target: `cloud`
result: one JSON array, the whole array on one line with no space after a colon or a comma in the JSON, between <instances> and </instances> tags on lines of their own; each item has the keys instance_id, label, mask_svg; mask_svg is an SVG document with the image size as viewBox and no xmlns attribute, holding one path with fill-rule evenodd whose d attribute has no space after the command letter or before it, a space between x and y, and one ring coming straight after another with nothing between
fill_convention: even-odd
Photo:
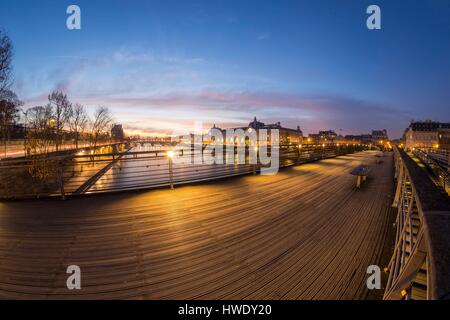
<instances>
[{"instance_id":1,"label":"cloud","mask_svg":"<svg viewBox=\"0 0 450 320\"><path fill-rule=\"evenodd\" d=\"M142 63L147 64L154 63L155 61L155 57L149 53L147 52L134 52L127 50L121 49L113 53L112 57L114 61L114 62L118 63L127 64L133 64L137 63L142 64Z\"/></svg>"},{"instance_id":2,"label":"cloud","mask_svg":"<svg viewBox=\"0 0 450 320\"><path fill-rule=\"evenodd\" d=\"M362 133L369 132L373 129L388 129L397 136L401 134L398 126L402 124L406 127L411 115L404 111L397 110L389 106L374 102L340 95L323 93L305 94L297 94L278 92L242 91L204 89L196 92L174 92L163 94L156 94L141 96L117 95L113 94L100 97L89 96L79 97L84 102L90 104L100 103L111 106L122 113L127 114L126 118L132 119L135 112L136 118L145 119L151 119L145 124L150 125L156 122L162 124L156 127L160 129L175 122L179 125L188 126L196 120L201 120L216 124L223 127L245 125L255 116L267 122L281 121L284 125L295 128L298 124L309 133L324 129L345 130L341 133Z\"/></svg>"},{"instance_id":3,"label":"cloud","mask_svg":"<svg viewBox=\"0 0 450 320\"><path fill-rule=\"evenodd\" d=\"M368 132L372 129L387 129L396 136L401 135L401 131L414 116L391 106L373 101L321 91L310 93L283 92L272 89L256 90L239 90L237 85L212 81L213 85L206 86L208 80L197 66L206 63L206 59L180 56L157 56L145 51L120 50L102 57L87 58L79 56L66 58L69 62L62 64L44 75L33 75L35 83L46 82L46 87L40 87L35 95L21 95L27 107L45 103L47 95L52 90L61 90L67 92L71 101L83 103L92 109L99 105L110 106L117 115L117 120L127 126L134 126L136 130L153 132L165 130L179 126L189 127L196 119L226 127L245 125L255 116L266 122L274 122L281 121L283 125L295 128L298 124L306 132L314 132L325 129L347 129L342 133L359 133ZM26 87L26 79L21 79L21 87Z\"/></svg>"},{"instance_id":4,"label":"cloud","mask_svg":"<svg viewBox=\"0 0 450 320\"><path fill-rule=\"evenodd\" d=\"M203 58L196 58L182 57L164 56L157 59L161 62L173 64L185 64L189 65L194 64L199 64L207 62L207 60Z\"/></svg>"},{"instance_id":5,"label":"cloud","mask_svg":"<svg viewBox=\"0 0 450 320\"><path fill-rule=\"evenodd\" d=\"M257 35L257 37L258 40L265 40L270 38L271 37L271 33L267 32L264 32Z\"/></svg>"},{"instance_id":6,"label":"cloud","mask_svg":"<svg viewBox=\"0 0 450 320\"><path fill-rule=\"evenodd\" d=\"M90 57L79 55L71 55L55 56L55 66L37 69L32 73L20 74L15 88L25 101L39 104L43 103L42 97L46 97L48 93L54 90L64 91L68 94L81 95L85 94L100 97L113 93L126 93L143 91L150 87L156 90L166 83L180 82L188 82L199 77L195 69L208 62L205 58L198 57L176 56L160 56L154 55L147 51L138 50L118 49L110 54Z\"/></svg>"}]
</instances>

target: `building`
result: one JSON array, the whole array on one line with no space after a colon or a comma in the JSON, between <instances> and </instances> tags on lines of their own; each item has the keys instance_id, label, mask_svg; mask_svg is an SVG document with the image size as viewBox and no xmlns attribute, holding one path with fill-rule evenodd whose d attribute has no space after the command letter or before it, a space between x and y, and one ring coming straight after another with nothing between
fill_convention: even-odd
<instances>
[{"instance_id":1,"label":"building","mask_svg":"<svg viewBox=\"0 0 450 320\"><path fill-rule=\"evenodd\" d=\"M333 130L329 130L327 131L319 131L319 135L322 140L327 141L334 141L336 139L337 135Z\"/></svg>"},{"instance_id":2,"label":"building","mask_svg":"<svg viewBox=\"0 0 450 320\"><path fill-rule=\"evenodd\" d=\"M389 140L386 128L382 130L372 130L372 133L370 134L350 135L346 135L343 140L347 143L365 144L368 145L374 144L375 145L385 145L389 144Z\"/></svg>"},{"instance_id":3,"label":"building","mask_svg":"<svg viewBox=\"0 0 450 320\"><path fill-rule=\"evenodd\" d=\"M427 120L429 121L412 122L406 130L404 134L405 146L407 149L418 148L440 148L440 138L443 142L450 132L450 123L443 123Z\"/></svg>"},{"instance_id":4,"label":"building","mask_svg":"<svg viewBox=\"0 0 450 320\"><path fill-rule=\"evenodd\" d=\"M450 151L450 131L445 131L441 130L440 132L439 130L438 141L439 149L442 149Z\"/></svg>"},{"instance_id":5,"label":"building","mask_svg":"<svg viewBox=\"0 0 450 320\"><path fill-rule=\"evenodd\" d=\"M363 134L359 135L345 135L343 143L354 144L358 144L365 143L362 141L369 141L370 144L372 140L372 136L368 134Z\"/></svg>"},{"instance_id":6,"label":"building","mask_svg":"<svg viewBox=\"0 0 450 320\"><path fill-rule=\"evenodd\" d=\"M273 124L266 124L257 120L255 116L253 121L248 124L248 126L238 127L234 128L224 129L217 127L214 123L213 129L220 130L222 133L226 144L235 143L243 143L248 144L249 137L252 133L253 129L256 133L257 140L261 143L261 138L258 132L262 129L267 130L267 143L271 144L270 143L270 139L272 130L278 130L279 136L279 145L288 145L293 144L297 145L302 143L303 139L303 134L299 126L295 129L288 128L281 126L280 122ZM246 137L241 137L241 139L245 139L245 141L237 141L237 136L229 137L226 136L228 130L241 130L246 133ZM208 133L204 138L204 142L206 143L210 142L210 138L208 138Z\"/></svg>"},{"instance_id":7,"label":"building","mask_svg":"<svg viewBox=\"0 0 450 320\"><path fill-rule=\"evenodd\" d=\"M332 130L328 130L326 131L319 131L319 133L315 134L309 134L309 136L307 140L308 143L315 144L333 144L337 139L338 135Z\"/></svg>"},{"instance_id":8,"label":"building","mask_svg":"<svg viewBox=\"0 0 450 320\"><path fill-rule=\"evenodd\" d=\"M114 124L112 127L111 132L111 136L114 141L123 141L125 137L124 134L123 128L121 124Z\"/></svg>"},{"instance_id":9,"label":"building","mask_svg":"<svg viewBox=\"0 0 450 320\"><path fill-rule=\"evenodd\" d=\"M371 140L372 140L371 142L375 144L383 144L390 140L389 139L386 128L382 130L372 130Z\"/></svg>"},{"instance_id":10,"label":"building","mask_svg":"<svg viewBox=\"0 0 450 320\"><path fill-rule=\"evenodd\" d=\"M253 121L249 123L247 130L251 128L257 131L257 132L261 129L266 129L269 137L270 135L270 131L276 129L279 133L279 145L301 144L303 141L303 134L299 126L295 129L288 128L282 127L280 122L273 124L265 124L259 121L255 117Z\"/></svg>"}]
</instances>

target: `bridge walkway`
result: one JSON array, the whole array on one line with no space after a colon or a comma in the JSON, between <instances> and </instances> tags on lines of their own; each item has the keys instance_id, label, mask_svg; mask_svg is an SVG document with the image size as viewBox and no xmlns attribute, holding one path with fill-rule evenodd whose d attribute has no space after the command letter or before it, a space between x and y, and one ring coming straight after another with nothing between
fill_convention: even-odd
<instances>
[{"instance_id":1,"label":"bridge walkway","mask_svg":"<svg viewBox=\"0 0 450 320\"><path fill-rule=\"evenodd\" d=\"M376 158L373 152L362 152L284 169L274 176L247 176L176 188L143 192L81 197L63 201L0 202L0 298L37 299L256 299L347 299L366 298L369 293L366 287L367 267L373 264L383 267L392 252L392 247L388 240L392 225L393 167L391 155L385 154L382 164L375 164ZM66 289L66 267L73 264L81 266L82 290L70 290ZM355 176L348 174L355 166L368 163L372 168L368 180L360 190L355 190ZM383 293L381 289L369 297L381 297Z\"/></svg>"}]
</instances>

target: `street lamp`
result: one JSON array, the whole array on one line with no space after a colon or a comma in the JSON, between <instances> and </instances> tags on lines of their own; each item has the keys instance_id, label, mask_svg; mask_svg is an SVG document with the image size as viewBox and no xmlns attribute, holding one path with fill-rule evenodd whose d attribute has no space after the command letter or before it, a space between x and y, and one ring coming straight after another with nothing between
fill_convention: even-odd
<instances>
[{"instance_id":1,"label":"street lamp","mask_svg":"<svg viewBox=\"0 0 450 320\"><path fill-rule=\"evenodd\" d=\"M48 125L53 128L56 126L56 122L57 122L55 118L51 117L52 118L48 119Z\"/></svg>"}]
</instances>

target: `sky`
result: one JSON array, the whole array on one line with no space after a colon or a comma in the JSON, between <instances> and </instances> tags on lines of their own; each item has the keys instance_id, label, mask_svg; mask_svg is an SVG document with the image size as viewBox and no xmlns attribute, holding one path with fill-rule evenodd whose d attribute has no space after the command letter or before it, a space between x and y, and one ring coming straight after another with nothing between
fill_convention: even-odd
<instances>
[{"instance_id":1,"label":"sky","mask_svg":"<svg viewBox=\"0 0 450 320\"><path fill-rule=\"evenodd\" d=\"M115 122L122 123L129 134L153 135L159 133L170 134L175 129L192 129L195 121L202 121L205 128L215 124L223 128L246 125L255 117L266 123L280 122L285 127L301 127L305 134L330 129L342 134L359 134L386 128L391 138L399 138L411 120L427 120L450 121L450 0L370 0L314 0L276 1L246 0L206 1L70 0L1 0L0 5L0 28L8 34L14 45L14 90L27 107L45 104L47 95L54 90L65 91L71 101L85 104L91 113L97 106L108 106L113 111ZM81 30L68 30L66 26L67 8L71 3L81 7ZM377 4L381 10L381 30L369 30L366 26L367 6Z\"/></svg>"}]
</instances>

